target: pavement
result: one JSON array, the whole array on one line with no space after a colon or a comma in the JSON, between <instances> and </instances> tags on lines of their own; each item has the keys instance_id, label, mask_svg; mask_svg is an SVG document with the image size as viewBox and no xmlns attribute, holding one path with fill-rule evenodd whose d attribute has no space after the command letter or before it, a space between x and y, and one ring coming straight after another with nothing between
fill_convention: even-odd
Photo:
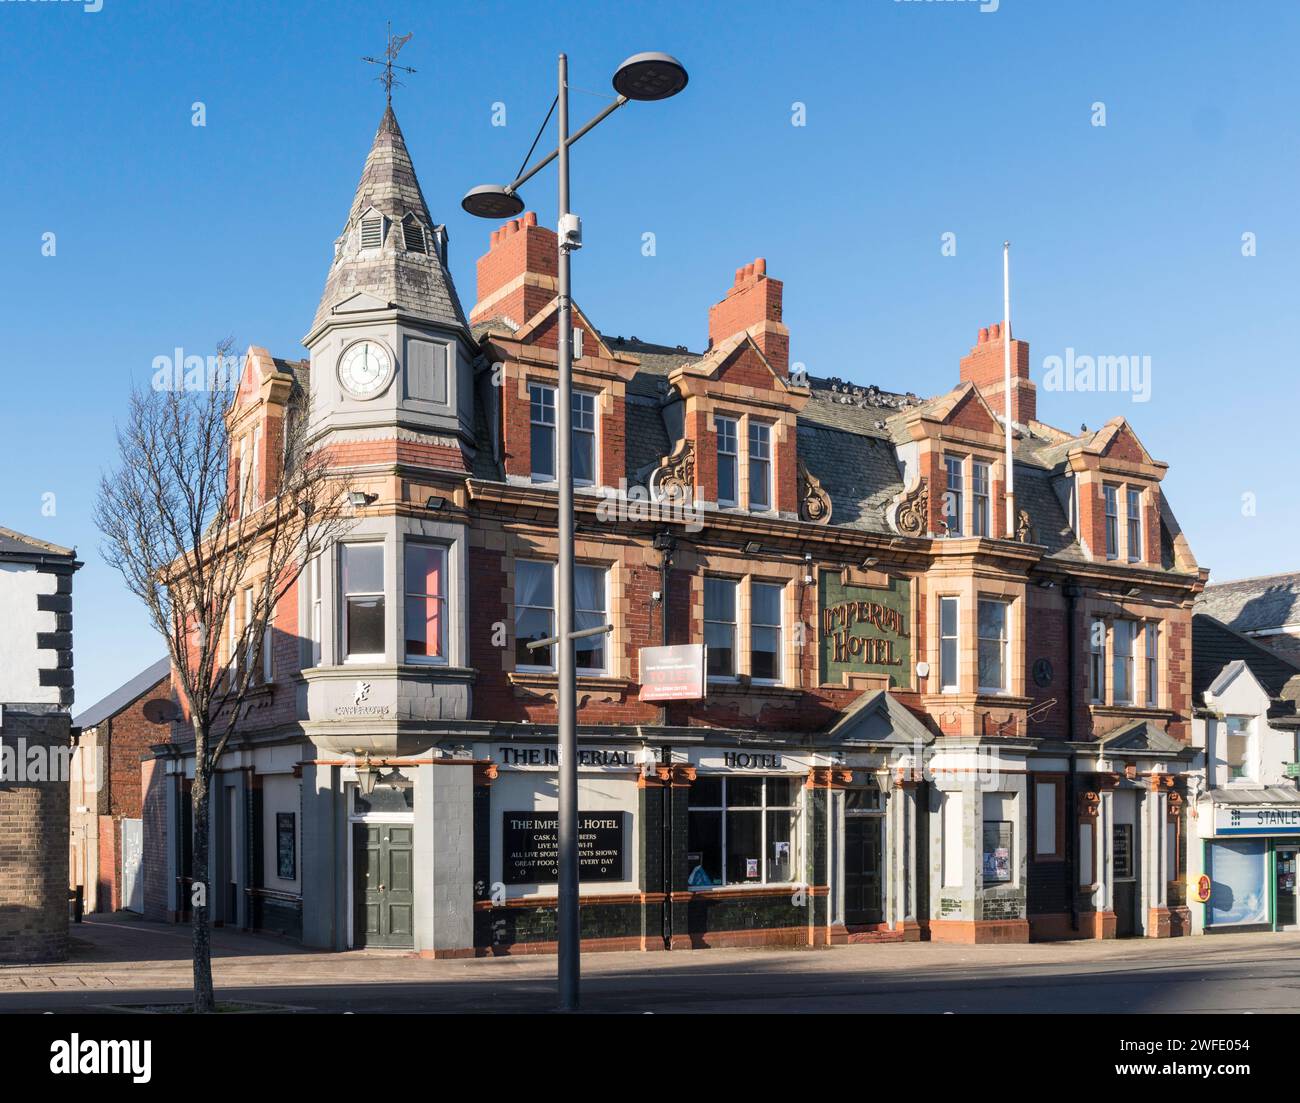
<instances>
[{"instance_id":1,"label":"pavement","mask_svg":"<svg viewBox=\"0 0 1300 1103\"><path fill-rule=\"evenodd\" d=\"M1006 946L959 946L935 943L853 945L821 949L721 949L647 953L596 953L583 955L582 1009L599 1013L931 1012L972 1013L1263 1013L1300 1011L1300 932L1202 936L1167 940L1084 941ZM264 935L217 929L213 931L214 975L218 999L296 1012L531 1013L554 1009L555 958L539 955L430 962L398 951L319 952ZM0 967L0 1013L116 1011L161 1004L187 1003L192 982L189 927L148 922L128 913L92 916L73 928L72 954L66 963Z\"/></svg>"}]
</instances>

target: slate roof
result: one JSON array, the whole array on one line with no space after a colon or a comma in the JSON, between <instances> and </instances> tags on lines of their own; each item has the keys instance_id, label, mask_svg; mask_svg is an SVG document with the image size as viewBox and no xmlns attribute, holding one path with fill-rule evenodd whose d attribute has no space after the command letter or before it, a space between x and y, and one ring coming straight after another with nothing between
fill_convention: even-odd
<instances>
[{"instance_id":1,"label":"slate roof","mask_svg":"<svg viewBox=\"0 0 1300 1103\"><path fill-rule=\"evenodd\" d=\"M170 659L164 656L98 702L88 708L72 720L73 725L85 729L95 727L128 707L170 674Z\"/></svg>"},{"instance_id":2,"label":"slate roof","mask_svg":"<svg viewBox=\"0 0 1300 1103\"><path fill-rule=\"evenodd\" d=\"M75 557L75 550L67 548L23 534L11 529L0 527L0 559L39 560L51 558L63 558L71 560Z\"/></svg>"},{"instance_id":3,"label":"slate roof","mask_svg":"<svg viewBox=\"0 0 1300 1103\"><path fill-rule=\"evenodd\" d=\"M1300 571L1208 585L1196 602L1196 611L1205 613L1239 632L1250 632L1300 623Z\"/></svg>"},{"instance_id":4,"label":"slate roof","mask_svg":"<svg viewBox=\"0 0 1300 1103\"><path fill-rule=\"evenodd\" d=\"M1192 683L1194 704L1203 706L1206 692L1227 665L1238 660L1243 661L1275 703L1269 716L1293 715L1300 700L1300 666L1267 647L1231 628L1212 616L1199 610L1199 605L1192 618Z\"/></svg>"},{"instance_id":5,"label":"slate roof","mask_svg":"<svg viewBox=\"0 0 1300 1103\"><path fill-rule=\"evenodd\" d=\"M365 292L394 307L455 328L469 328L451 276L436 249L430 232L435 228L401 131L390 104L383 115L364 167L313 324L313 330L323 323L335 306L359 292ZM357 223L371 206L388 217L390 223L382 248L361 251ZM414 214L423 224L429 239L426 253L405 250L401 222L407 214Z\"/></svg>"}]
</instances>

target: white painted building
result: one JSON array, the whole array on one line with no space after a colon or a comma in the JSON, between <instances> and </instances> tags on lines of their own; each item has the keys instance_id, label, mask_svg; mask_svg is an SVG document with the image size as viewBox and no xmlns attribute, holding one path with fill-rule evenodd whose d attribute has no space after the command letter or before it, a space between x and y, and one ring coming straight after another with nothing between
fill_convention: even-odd
<instances>
[{"instance_id":1,"label":"white painted building","mask_svg":"<svg viewBox=\"0 0 1300 1103\"><path fill-rule=\"evenodd\" d=\"M1198 706L1193 721L1193 743L1199 752L1190 799L1192 806L1188 896L1196 933L1235 930L1271 931L1300 928L1297 912L1296 868L1300 842L1300 792L1294 775L1298 759L1300 666L1206 615L1198 613L1193 619L1194 691Z\"/></svg>"}]
</instances>

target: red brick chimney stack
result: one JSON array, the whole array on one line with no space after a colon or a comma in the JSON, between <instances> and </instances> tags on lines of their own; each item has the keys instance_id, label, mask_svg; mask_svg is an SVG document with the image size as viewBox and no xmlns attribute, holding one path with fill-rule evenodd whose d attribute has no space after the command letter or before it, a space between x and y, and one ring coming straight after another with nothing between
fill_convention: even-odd
<instances>
[{"instance_id":1,"label":"red brick chimney stack","mask_svg":"<svg viewBox=\"0 0 1300 1103\"><path fill-rule=\"evenodd\" d=\"M552 230L538 225L536 213L530 211L492 231L489 251L477 260L477 301L470 313L470 323L498 316L505 316L521 327L553 299L557 292L558 256L557 234Z\"/></svg>"},{"instance_id":2,"label":"red brick chimney stack","mask_svg":"<svg viewBox=\"0 0 1300 1103\"><path fill-rule=\"evenodd\" d=\"M1004 410L1004 343L1000 322L979 330L976 344L960 362L960 380L974 383L990 407L1000 415ZM1023 425L1036 418L1036 388L1029 376L1029 346L1027 342L1011 338L1011 371L1012 379L1011 416L1013 422Z\"/></svg>"},{"instance_id":3,"label":"red brick chimney stack","mask_svg":"<svg viewBox=\"0 0 1300 1103\"><path fill-rule=\"evenodd\" d=\"M773 367L783 377L789 374L789 333L782 321L783 282L767 277L765 258L758 258L751 263L736 270L734 283L724 299L712 306L709 313L709 348L714 347L740 332L748 331Z\"/></svg>"}]
</instances>

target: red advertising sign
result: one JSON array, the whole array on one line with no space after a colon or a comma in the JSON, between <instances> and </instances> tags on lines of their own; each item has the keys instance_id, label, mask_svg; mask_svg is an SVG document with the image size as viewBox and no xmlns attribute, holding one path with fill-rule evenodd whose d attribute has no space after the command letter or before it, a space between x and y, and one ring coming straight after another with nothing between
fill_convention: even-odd
<instances>
[{"instance_id":1,"label":"red advertising sign","mask_svg":"<svg viewBox=\"0 0 1300 1103\"><path fill-rule=\"evenodd\" d=\"M696 700L704 698L706 687L706 647L702 645L676 645L640 649L639 656L641 684L640 701Z\"/></svg>"}]
</instances>

